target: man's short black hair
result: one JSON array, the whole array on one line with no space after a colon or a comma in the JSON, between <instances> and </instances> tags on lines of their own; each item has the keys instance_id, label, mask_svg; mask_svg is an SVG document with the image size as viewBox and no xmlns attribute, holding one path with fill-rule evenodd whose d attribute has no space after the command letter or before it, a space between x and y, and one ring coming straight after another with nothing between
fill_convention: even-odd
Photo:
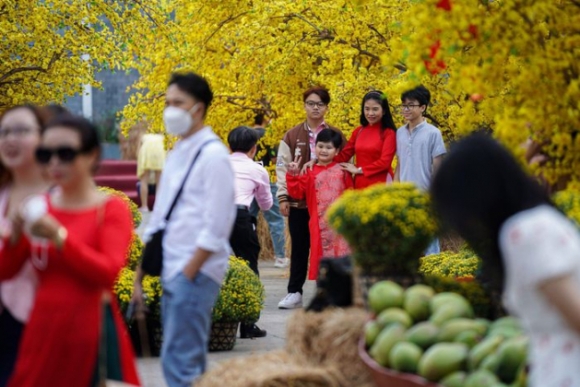
<instances>
[{"instance_id":1,"label":"man's short black hair","mask_svg":"<svg viewBox=\"0 0 580 387\"><path fill-rule=\"evenodd\" d=\"M303 100L305 103L307 99L310 95L315 94L319 97L324 104L327 105L329 104L331 100L329 91L324 87L320 86L315 86L306 90L303 94Z\"/></svg>"},{"instance_id":2,"label":"man's short black hair","mask_svg":"<svg viewBox=\"0 0 580 387\"><path fill-rule=\"evenodd\" d=\"M334 130L326 128L320 131L316 138L316 143L321 142L329 143L329 142L333 144L335 148L340 149L341 149L343 141L341 134Z\"/></svg>"},{"instance_id":3,"label":"man's short black hair","mask_svg":"<svg viewBox=\"0 0 580 387\"><path fill-rule=\"evenodd\" d=\"M403 102L406 100L414 100L418 101L421 106L428 106L430 102L431 95L428 89L422 85L421 85L405 92L401 96L401 101Z\"/></svg>"},{"instance_id":4,"label":"man's short black hair","mask_svg":"<svg viewBox=\"0 0 580 387\"><path fill-rule=\"evenodd\" d=\"M259 138L259 133L255 129L244 126L239 126L234 129L229 133L228 138L228 143L230 148L232 152L239 152L246 153L250 151L257 143Z\"/></svg>"},{"instance_id":5,"label":"man's short black hair","mask_svg":"<svg viewBox=\"0 0 580 387\"><path fill-rule=\"evenodd\" d=\"M203 77L192 72L187 73L173 73L168 84L169 85L175 84L182 91L203 103L205 106L204 116L213 100L213 93L207 80Z\"/></svg>"}]
</instances>

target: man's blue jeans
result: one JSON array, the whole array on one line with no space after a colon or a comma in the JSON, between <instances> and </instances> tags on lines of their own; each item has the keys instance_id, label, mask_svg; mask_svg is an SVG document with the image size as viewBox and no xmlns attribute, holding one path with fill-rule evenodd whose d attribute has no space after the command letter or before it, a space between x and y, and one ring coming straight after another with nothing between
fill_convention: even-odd
<instances>
[{"instance_id":1,"label":"man's blue jeans","mask_svg":"<svg viewBox=\"0 0 580 387\"><path fill-rule=\"evenodd\" d=\"M165 379L169 387L188 387L205 372L207 359L208 343L211 326L212 309L218 296L220 286L214 280L199 272L193 280L189 280L181 271L176 277L163 283L162 308L163 340L161 355L162 366Z\"/></svg>"},{"instance_id":2,"label":"man's blue jeans","mask_svg":"<svg viewBox=\"0 0 580 387\"><path fill-rule=\"evenodd\" d=\"M440 252L440 243L438 238L434 238L424 253L425 256L433 254L439 254Z\"/></svg>"},{"instance_id":3,"label":"man's blue jeans","mask_svg":"<svg viewBox=\"0 0 580 387\"><path fill-rule=\"evenodd\" d=\"M276 196L277 192L277 185L274 183L270 183L271 190L274 200L273 206L267 211L263 211L264 217L268 224L276 258L282 258L286 256L285 251L285 223L284 218L280 213L279 203ZM255 200L251 204L250 213L252 216L257 217L260 208Z\"/></svg>"}]
</instances>

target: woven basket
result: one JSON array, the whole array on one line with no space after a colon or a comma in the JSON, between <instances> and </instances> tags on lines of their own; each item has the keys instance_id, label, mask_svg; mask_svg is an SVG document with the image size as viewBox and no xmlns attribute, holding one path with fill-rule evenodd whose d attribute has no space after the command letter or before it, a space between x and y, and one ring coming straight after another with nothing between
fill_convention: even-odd
<instances>
[{"instance_id":1,"label":"woven basket","mask_svg":"<svg viewBox=\"0 0 580 387\"><path fill-rule=\"evenodd\" d=\"M232 350L235 346L239 322L213 322L212 324L209 342L209 351L228 351Z\"/></svg>"}]
</instances>

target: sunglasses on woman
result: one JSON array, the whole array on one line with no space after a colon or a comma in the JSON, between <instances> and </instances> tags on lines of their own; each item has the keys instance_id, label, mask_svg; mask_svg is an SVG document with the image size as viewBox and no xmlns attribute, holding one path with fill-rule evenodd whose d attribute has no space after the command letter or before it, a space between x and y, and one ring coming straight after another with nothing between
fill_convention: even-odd
<instances>
[{"instance_id":1,"label":"sunglasses on woman","mask_svg":"<svg viewBox=\"0 0 580 387\"><path fill-rule=\"evenodd\" d=\"M38 163L43 164L48 164L55 154L59 160L64 163L71 163L82 151L66 146L62 147L54 148L54 149L43 147L38 147L35 152L35 156Z\"/></svg>"}]
</instances>

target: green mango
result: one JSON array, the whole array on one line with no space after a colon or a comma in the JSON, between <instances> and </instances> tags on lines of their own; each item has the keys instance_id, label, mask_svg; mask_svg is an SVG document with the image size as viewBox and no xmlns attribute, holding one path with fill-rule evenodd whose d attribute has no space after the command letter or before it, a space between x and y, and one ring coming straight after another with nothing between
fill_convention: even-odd
<instances>
[{"instance_id":1,"label":"green mango","mask_svg":"<svg viewBox=\"0 0 580 387\"><path fill-rule=\"evenodd\" d=\"M488 337L486 338L474 347L471 350L468 357L468 366L470 370L474 370L478 369L480 364L483 360L485 358L496 350L500 346L503 341L503 337L499 336L492 337Z\"/></svg>"},{"instance_id":2,"label":"green mango","mask_svg":"<svg viewBox=\"0 0 580 387\"><path fill-rule=\"evenodd\" d=\"M399 285L391 281L379 281L370 288L368 295L368 303L371 310L377 315L385 309L393 307L400 307L403 305L404 295L404 289Z\"/></svg>"},{"instance_id":3,"label":"green mango","mask_svg":"<svg viewBox=\"0 0 580 387\"><path fill-rule=\"evenodd\" d=\"M389 367L389 355L392 348L395 344L403 340L405 329L404 327L398 324L394 324L383 329L376 339L375 342L369 351L369 353L376 362L385 367Z\"/></svg>"},{"instance_id":4,"label":"green mango","mask_svg":"<svg viewBox=\"0 0 580 387\"><path fill-rule=\"evenodd\" d=\"M490 328L488 335L487 334L488 337L499 336L503 337L505 339L515 338L516 337L521 336L525 333L523 331L517 328L506 326L503 327L499 326L501 327Z\"/></svg>"},{"instance_id":5,"label":"green mango","mask_svg":"<svg viewBox=\"0 0 580 387\"><path fill-rule=\"evenodd\" d=\"M434 296L436 294L435 293L434 289L426 285L422 284L416 284L406 289L405 294L405 296L415 295L419 294L424 295L430 298Z\"/></svg>"},{"instance_id":6,"label":"green mango","mask_svg":"<svg viewBox=\"0 0 580 387\"><path fill-rule=\"evenodd\" d=\"M476 331L470 330L459 333L453 340L455 342L466 344L470 349L472 348L480 342L483 336L479 335Z\"/></svg>"},{"instance_id":7,"label":"green mango","mask_svg":"<svg viewBox=\"0 0 580 387\"><path fill-rule=\"evenodd\" d=\"M490 330L501 327L507 327L517 329L521 331L523 330L523 328L519 319L515 317L511 316L505 316L507 317L502 317L496 320L491 323Z\"/></svg>"},{"instance_id":8,"label":"green mango","mask_svg":"<svg viewBox=\"0 0 580 387\"><path fill-rule=\"evenodd\" d=\"M444 378L438 383L445 387L463 387L465 380L467 376L467 373L463 371L457 371L450 374Z\"/></svg>"},{"instance_id":9,"label":"green mango","mask_svg":"<svg viewBox=\"0 0 580 387\"><path fill-rule=\"evenodd\" d=\"M459 294L450 292L443 292L437 294L432 297L430 301L430 305L431 313L435 313L439 308L451 302L461 303L467 306L470 306L469 302L465 298Z\"/></svg>"},{"instance_id":10,"label":"green mango","mask_svg":"<svg viewBox=\"0 0 580 387\"><path fill-rule=\"evenodd\" d=\"M379 326L382 328L389 326L390 324L397 323L405 327L405 328L409 328L413 324L413 320L406 311L400 308L389 308L384 310L377 316L376 320Z\"/></svg>"},{"instance_id":11,"label":"green mango","mask_svg":"<svg viewBox=\"0 0 580 387\"><path fill-rule=\"evenodd\" d=\"M365 326L365 343L367 348L371 347L380 333L381 332L381 328L379 324L375 321L369 321Z\"/></svg>"},{"instance_id":12,"label":"green mango","mask_svg":"<svg viewBox=\"0 0 580 387\"><path fill-rule=\"evenodd\" d=\"M423 321L429 318L431 313L430 310L430 304L431 296L417 292L409 294L407 292L405 295L403 307L406 312L411 316L414 321Z\"/></svg>"},{"instance_id":13,"label":"green mango","mask_svg":"<svg viewBox=\"0 0 580 387\"><path fill-rule=\"evenodd\" d=\"M465 381L464 387L488 387L493 385L499 383L499 381L495 374L487 370L481 369L469 374Z\"/></svg>"},{"instance_id":14,"label":"green mango","mask_svg":"<svg viewBox=\"0 0 580 387\"><path fill-rule=\"evenodd\" d=\"M498 354L499 353L492 353L483 359L479 366L479 369L485 369L496 374L500 363L500 358Z\"/></svg>"},{"instance_id":15,"label":"green mango","mask_svg":"<svg viewBox=\"0 0 580 387\"><path fill-rule=\"evenodd\" d=\"M457 318L444 322L441 326L440 332L438 338L438 342L452 342L460 333L468 331L474 331L481 336L485 334L487 328L480 323L475 320L464 318Z\"/></svg>"},{"instance_id":16,"label":"green mango","mask_svg":"<svg viewBox=\"0 0 580 387\"><path fill-rule=\"evenodd\" d=\"M409 342L413 343L425 350L435 343L440 329L430 322L420 322L409 329L405 334L405 340Z\"/></svg>"},{"instance_id":17,"label":"green mango","mask_svg":"<svg viewBox=\"0 0 580 387\"><path fill-rule=\"evenodd\" d=\"M402 372L415 373L417 372L418 364L424 351L420 347L412 343L403 341L395 344L392 348L389 355L389 364L392 369Z\"/></svg>"},{"instance_id":18,"label":"green mango","mask_svg":"<svg viewBox=\"0 0 580 387\"><path fill-rule=\"evenodd\" d=\"M460 301L448 301L445 305L439 306L431 316L429 320L438 326L442 326L446 322L450 320L463 317L468 318L473 316L473 311L471 307L468 303L464 303Z\"/></svg>"},{"instance_id":19,"label":"green mango","mask_svg":"<svg viewBox=\"0 0 580 387\"><path fill-rule=\"evenodd\" d=\"M526 363L528 350L528 345L529 341L527 337L523 336L512 338L502 343L497 352L499 359L499 364L497 370L497 374L501 381L505 383L511 383L515 381L522 365Z\"/></svg>"},{"instance_id":20,"label":"green mango","mask_svg":"<svg viewBox=\"0 0 580 387\"><path fill-rule=\"evenodd\" d=\"M418 374L428 380L437 382L454 372L459 371L464 369L469 350L466 345L458 343L437 343L428 349L420 360L418 368Z\"/></svg>"}]
</instances>

